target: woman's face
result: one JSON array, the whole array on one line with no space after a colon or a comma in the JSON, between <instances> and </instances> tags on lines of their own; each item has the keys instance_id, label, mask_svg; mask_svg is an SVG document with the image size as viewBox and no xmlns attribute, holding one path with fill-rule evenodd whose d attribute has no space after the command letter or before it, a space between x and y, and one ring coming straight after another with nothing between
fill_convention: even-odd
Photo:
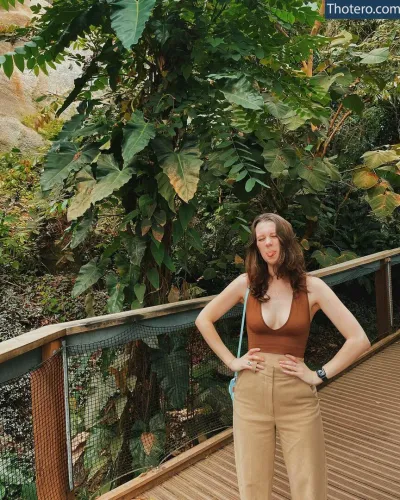
<instances>
[{"instance_id":1,"label":"woman's face","mask_svg":"<svg viewBox=\"0 0 400 500\"><path fill-rule=\"evenodd\" d=\"M255 229L256 235L257 246L261 256L269 264L274 264L278 260L280 252L280 242L276 233L276 227L275 222L269 221L262 221L257 224Z\"/></svg>"}]
</instances>

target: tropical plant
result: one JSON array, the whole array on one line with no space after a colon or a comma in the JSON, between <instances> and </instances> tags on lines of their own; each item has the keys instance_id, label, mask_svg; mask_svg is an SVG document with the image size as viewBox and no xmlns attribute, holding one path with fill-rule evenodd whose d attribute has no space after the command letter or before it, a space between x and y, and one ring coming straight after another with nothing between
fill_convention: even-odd
<instances>
[{"instance_id":1,"label":"tropical plant","mask_svg":"<svg viewBox=\"0 0 400 500\"><path fill-rule=\"evenodd\" d=\"M184 234L187 238L186 250L201 250L201 237L191 225L191 219L198 209L197 194L202 190L219 188L244 200L260 195L264 190L276 200L275 208L284 212L292 202L299 205L310 222L320 211L320 196L329 184L340 180L339 172L326 153L341 111L361 112L363 99L354 91L354 83L368 74L369 66L384 61L389 55L388 48L374 49L367 54L350 48L350 37L345 32L332 40L318 34L321 18L315 7L294 0L288 3L255 1L238 2L142 1L83 2L57 1L45 8L26 31L29 41L0 58L5 73L10 77L14 67L46 72L67 56L82 65L82 76L76 80L74 89L58 110L58 115L74 101L79 101L78 113L64 127L47 157L41 183L45 194L62 185L68 204L67 214L72 226L70 246L75 248L82 243L105 211L116 216L113 242L80 269L73 295L84 293L106 274L110 293L109 312L118 311L126 304L135 309L149 300L153 303L163 302L170 289L171 274L176 270L171 258L172 245L178 244ZM323 46L343 54L341 64L321 61L313 77L313 55L322 54ZM88 51L90 55L70 52L73 42ZM330 119L332 97L338 104L338 112ZM385 214L396 206L397 198L392 195ZM381 206L374 191L372 207ZM113 266L117 274L107 275ZM306 230L305 240L313 233Z\"/></svg>"}]
</instances>

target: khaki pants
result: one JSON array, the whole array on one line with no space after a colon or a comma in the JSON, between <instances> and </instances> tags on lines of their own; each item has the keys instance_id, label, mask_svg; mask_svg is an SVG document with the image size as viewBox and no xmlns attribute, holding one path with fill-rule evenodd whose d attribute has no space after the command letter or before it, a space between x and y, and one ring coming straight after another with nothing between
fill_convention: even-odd
<instances>
[{"instance_id":1,"label":"khaki pants","mask_svg":"<svg viewBox=\"0 0 400 500\"><path fill-rule=\"evenodd\" d=\"M278 430L289 479L292 500L327 500L327 479L325 445L321 415L316 386L308 384L296 377L283 373L278 361L285 358L282 354L260 353L265 359L265 369L255 373L249 370L239 372L234 394L233 413L233 427L236 467L241 500L270 500L272 496L272 488L276 439L276 429Z\"/></svg>"}]
</instances>

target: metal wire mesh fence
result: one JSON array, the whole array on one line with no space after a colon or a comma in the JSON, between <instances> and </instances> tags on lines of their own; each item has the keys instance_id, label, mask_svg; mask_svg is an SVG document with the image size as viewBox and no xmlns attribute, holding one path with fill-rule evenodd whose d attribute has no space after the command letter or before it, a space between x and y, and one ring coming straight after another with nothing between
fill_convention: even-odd
<instances>
[{"instance_id":1,"label":"metal wire mesh fence","mask_svg":"<svg viewBox=\"0 0 400 500\"><path fill-rule=\"evenodd\" d=\"M181 452L232 424L232 405L227 389L232 374L211 351L192 322L175 328L148 326L144 323L132 325L121 334L111 340L67 348L68 360L71 431L71 443L74 485L82 495L104 492ZM242 306L236 308L219 320L216 326L227 345L233 352L237 347Z\"/></svg>"},{"instance_id":2,"label":"metal wire mesh fence","mask_svg":"<svg viewBox=\"0 0 400 500\"><path fill-rule=\"evenodd\" d=\"M67 474L67 467L63 460L57 461L54 457L67 456L64 408L63 373L61 352L58 352L35 369L24 375L0 385L0 499L36 500L41 491L41 498L51 499L59 497L59 491L66 495L65 484L59 479ZM49 490L47 485L51 482L53 487Z\"/></svg>"},{"instance_id":3,"label":"metal wire mesh fence","mask_svg":"<svg viewBox=\"0 0 400 500\"><path fill-rule=\"evenodd\" d=\"M25 375L17 379L12 380L0 386L0 498L32 498L32 490L35 486L34 463L34 454L30 386L30 375Z\"/></svg>"}]
</instances>

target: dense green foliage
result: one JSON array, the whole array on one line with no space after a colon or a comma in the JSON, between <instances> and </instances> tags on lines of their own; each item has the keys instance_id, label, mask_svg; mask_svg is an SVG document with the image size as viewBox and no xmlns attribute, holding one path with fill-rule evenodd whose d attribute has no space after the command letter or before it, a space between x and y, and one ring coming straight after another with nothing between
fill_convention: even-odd
<instances>
[{"instance_id":1,"label":"dense green foliage","mask_svg":"<svg viewBox=\"0 0 400 500\"><path fill-rule=\"evenodd\" d=\"M28 31L32 39L0 59L6 74L11 75L14 66L46 72L67 55L83 65L82 76L76 80L75 87L59 109L59 114L74 101L79 101L78 113L65 126L47 156L41 181L42 190L51 197L55 191L66 201L71 250L82 245L104 215L115 217L106 244L80 270L73 294L86 293L105 273L110 296L108 312L120 311L125 304L132 308L163 301L170 292L171 274L186 276L192 271L183 264L177 271L171 251L184 240L184 253L204 253L201 235L193 223L193 216L201 210L227 214L243 243L247 240L249 213L241 208L230 211L224 201L265 199L269 210L301 218L295 227L301 231L303 248L320 251L311 255L318 260L321 251L327 261L324 247L312 238L317 218L326 213L323 194L342 179L334 158L326 157L330 142L349 114L362 115L368 91L384 86L376 68L389 59L388 45L364 51L353 43L353 36L344 30L332 38L308 33L320 18L315 5L306 6L296 0L289 3L253 1L239 2L143 1L82 2L72 0L49 5ZM388 218L399 204L397 167L398 151L394 149L365 153L351 180L356 187L368 193L366 199L377 216ZM204 278L211 278L227 263L219 259L207 266ZM203 193L216 193L205 210L198 204ZM71 43L90 52L90 56L70 52ZM345 250L336 256L343 260L355 256ZM318 64L313 76L311 49Z\"/></svg>"}]
</instances>

